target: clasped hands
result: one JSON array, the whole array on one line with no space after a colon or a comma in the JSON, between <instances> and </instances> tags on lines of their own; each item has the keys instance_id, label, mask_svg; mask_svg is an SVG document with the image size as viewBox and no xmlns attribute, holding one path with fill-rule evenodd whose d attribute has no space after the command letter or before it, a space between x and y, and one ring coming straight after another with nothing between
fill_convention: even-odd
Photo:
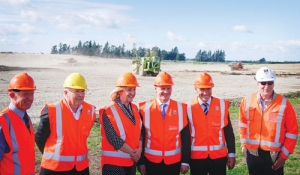
<instances>
[{"instance_id":1,"label":"clasped hands","mask_svg":"<svg viewBox=\"0 0 300 175\"><path fill-rule=\"evenodd\" d=\"M132 151L134 152L131 154L130 155L132 160L136 163L137 163L141 156L142 149L140 148L138 148Z\"/></svg>"}]
</instances>

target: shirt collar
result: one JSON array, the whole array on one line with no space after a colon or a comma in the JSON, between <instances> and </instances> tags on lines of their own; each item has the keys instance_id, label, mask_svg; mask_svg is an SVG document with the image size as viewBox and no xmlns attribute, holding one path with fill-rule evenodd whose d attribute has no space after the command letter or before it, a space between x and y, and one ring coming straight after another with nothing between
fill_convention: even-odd
<instances>
[{"instance_id":1,"label":"shirt collar","mask_svg":"<svg viewBox=\"0 0 300 175\"><path fill-rule=\"evenodd\" d=\"M198 95L198 101L201 106L204 102L200 99L200 98ZM210 105L212 100L212 96L206 103L208 104L209 107Z\"/></svg>"},{"instance_id":2,"label":"shirt collar","mask_svg":"<svg viewBox=\"0 0 300 175\"><path fill-rule=\"evenodd\" d=\"M10 109L12 111L16 114L23 120L23 119L25 112L24 112L18 108L12 103L10 103L9 107L9 111Z\"/></svg>"},{"instance_id":3,"label":"shirt collar","mask_svg":"<svg viewBox=\"0 0 300 175\"><path fill-rule=\"evenodd\" d=\"M157 100L159 104L159 106L162 104L167 104L169 107L170 99L165 103L162 103L157 97Z\"/></svg>"}]
</instances>

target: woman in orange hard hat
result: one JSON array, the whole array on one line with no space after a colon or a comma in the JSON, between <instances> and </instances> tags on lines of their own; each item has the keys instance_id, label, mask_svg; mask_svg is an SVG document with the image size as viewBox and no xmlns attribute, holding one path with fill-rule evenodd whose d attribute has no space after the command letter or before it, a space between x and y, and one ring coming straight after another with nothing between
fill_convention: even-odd
<instances>
[{"instance_id":1,"label":"woman in orange hard hat","mask_svg":"<svg viewBox=\"0 0 300 175\"><path fill-rule=\"evenodd\" d=\"M161 72L156 76L154 85L157 96L158 97L141 103L139 105L143 121L143 135L145 135L144 146L144 153L139 163L139 170L142 174L153 175L179 175L179 173L185 174L189 170L190 148L190 142L189 129L187 117L186 105L170 99L172 93L173 79L167 72Z\"/></svg>"},{"instance_id":2,"label":"woman in orange hard hat","mask_svg":"<svg viewBox=\"0 0 300 175\"><path fill-rule=\"evenodd\" d=\"M136 171L136 163L139 159L141 154L142 148L141 126L141 122L139 112L137 106L132 103L133 100L136 94L136 87L139 87L136 77L130 72L127 72L120 75L117 81L116 88L111 92L109 97L111 98L112 102L109 106L102 108L99 112L101 127L102 142L101 161L102 175L114 174L123 175L135 175Z\"/></svg>"}]
</instances>

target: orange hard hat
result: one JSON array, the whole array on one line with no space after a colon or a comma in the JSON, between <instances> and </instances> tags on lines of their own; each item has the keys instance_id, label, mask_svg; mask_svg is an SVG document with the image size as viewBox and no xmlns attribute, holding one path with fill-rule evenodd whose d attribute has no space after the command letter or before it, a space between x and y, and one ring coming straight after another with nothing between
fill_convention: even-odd
<instances>
[{"instance_id":1,"label":"orange hard hat","mask_svg":"<svg viewBox=\"0 0 300 175\"><path fill-rule=\"evenodd\" d=\"M13 90L36 90L36 88L33 78L26 73L20 73L16 75L11 79L8 90L10 93Z\"/></svg>"},{"instance_id":2,"label":"orange hard hat","mask_svg":"<svg viewBox=\"0 0 300 175\"><path fill-rule=\"evenodd\" d=\"M154 86L170 86L174 85L171 75L167 74L169 73L163 72L161 72L156 76Z\"/></svg>"},{"instance_id":3,"label":"orange hard hat","mask_svg":"<svg viewBox=\"0 0 300 175\"><path fill-rule=\"evenodd\" d=\"M118 78L116 85L116 87L120 87L124 86L131 87L139 87L139 85L136 78L133 74L129 72L124 72L126 73L122 73Z\"/></svg>"},{"instance_id":4,"label":"orange hard hat","mask_svg":"<svg viewBox=\"0 0 300 175\"><path fill-rule=\"evenodd\" d=\"M194 86L198 87L199 88L213 88L214 86L214 82L213 84L212 77L210 75L205 72L198 74L195 80Z\"/></svg>"}]
</instances>

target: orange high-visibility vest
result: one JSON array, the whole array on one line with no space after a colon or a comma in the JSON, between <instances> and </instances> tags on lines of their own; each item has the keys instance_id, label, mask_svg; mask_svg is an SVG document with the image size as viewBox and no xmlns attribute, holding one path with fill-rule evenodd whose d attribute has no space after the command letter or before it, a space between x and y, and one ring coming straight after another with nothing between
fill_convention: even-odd
<instances>
[{"instance_id":1,"label":"orange high-visibility vest","mask_svg":"<svg viewBox=\"0 0 300 175\"><path fill-rule=\"evenodd\" d=\"M280 156L286 159L293 152L298 136L298 125L295 112L293 108L287 98L279 94L273 102L267 107L263 113L258 101L258 93L256 92L245 97L242 101L240 106L240 110L239 129L241 142L242 146L252 149L256 149L260 146L263 150L270 151L281 151Z\"/></svg>"},{"instance_id":2,"label":"orange high-visibility vest","mask_svg":"<svg viewBox=\"0 0 300 175\"><path fill-rule=\"evenodd\" d=\"M208 113L206 116L200 105L197 97L187 102L187 111L190 124L191 142L191 159L204 159L209 156L211 159L215 159L227 156L227 149L225 143L224 127L228 125L228 110L230 102L226 100L219 99L214 97L212 99Z\"/></svg>"},{"instance_id":3,"label":"orange high-visibility vest","mask_svg":"<svg viewBox=\"0 0 300 175\"><path fill-rule=\"evenodd\" d=\"M90 130L96 117L95 112L95 107L85 102L81 103L83 107L78 121L75 119L68 105L64 100L60 100L62 101L47 104L48 108L49 119L51 132L46 142L42 159L41 167L54 171L68 171L72 169L76 166L76 171L81 171L89 166L88 151L86 142L90 132Z\"/></svg>"},{"instance_id":4,"label":"orange high-visibility vest","mask_svg":"<svg viewBox=\"0 0 300 175\"><path fill-rule=\"evenodd\" d=\"M0 174L7 175L35 175L35 148L34 131L32 127L32 123L30 121L30 132L20 117L12 111L7 108L0 113L4 113L0 117L0 121L5 138L6 141L10 149L10 152L4 154L1 162L0 160Z\"/></svg>"},{"instance_id":5,"label":"orange high-visibility vest","mask_svg":"<svg viewBox=\"0 0 300 175\"><path fill-rule=\"evenodd\" d=\"M187 119L186 104L182 104L182 103L171 100L165 115L165 119L163 119L159 104L156 99L152 99L152 100L140 103L139 105L141 114L143 118L143 124L145 128L146 135L145 136L145 144L144 153L146 158L150 161L156 163L160 163L163 159L165 164L169 165L181 161L181 132L183 128L187 125Z\"/></svg>"},{"instance_id":6,"label":"orange high-visibility vest","mask_svg":"<svg viewBox=\"0 0 300 175\"><path fill-rule=\"evenodd\" d=\"M117 104L114 102L110 106L100 109L99 114L101 114L101 110L105 109L107 115L118 136L124 140L126 144L127 144L134 150L138 148L140 139L141 129L141 121L137 106L131 103L132 110L135 120L135 126L131 121L123 112ZM130 154L124 152L120 150L115 150L113 146L109 143L105 134L104 128L101 126L102 143L101 160L101 168L105 164L109 164L119 166L132 166L134 162L131 158ZM103 126L102 115L100 115L100 124Z\"/></svg>"}]
</instances>

